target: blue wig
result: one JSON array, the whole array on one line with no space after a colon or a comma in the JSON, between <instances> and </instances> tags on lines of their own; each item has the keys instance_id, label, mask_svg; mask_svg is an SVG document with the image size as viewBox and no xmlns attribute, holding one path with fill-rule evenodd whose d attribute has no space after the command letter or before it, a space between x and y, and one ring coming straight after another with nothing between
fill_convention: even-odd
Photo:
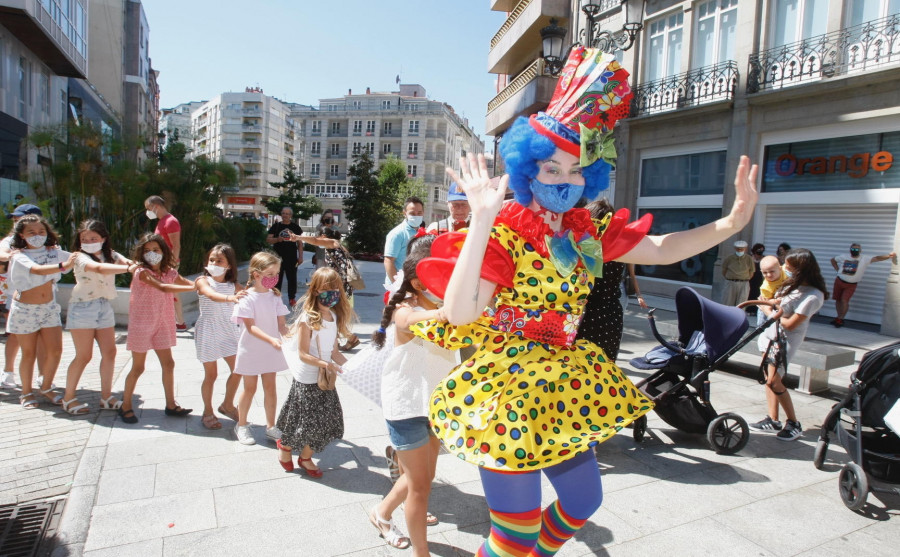
<instances>
[{"instance_id":1,"label":"blue wig","mask_svg":"<svg viewBox=\"0 0 900 557\"><path fill-rule=\"evenodd\" d=\"M514 194L515 199L520 205L527 206L531 203L533 196L529 185L539 172L539 162L548 158L556 151L557 147L551 139L537 132L525 117L519 117L503 136L499 146L500 154L504 161L506 172L510 175L509 186ZM609 174L612 167L601 159L581 170L585 181L584 198L590 202L609 186Z\"/></svg>"}]
</instances>

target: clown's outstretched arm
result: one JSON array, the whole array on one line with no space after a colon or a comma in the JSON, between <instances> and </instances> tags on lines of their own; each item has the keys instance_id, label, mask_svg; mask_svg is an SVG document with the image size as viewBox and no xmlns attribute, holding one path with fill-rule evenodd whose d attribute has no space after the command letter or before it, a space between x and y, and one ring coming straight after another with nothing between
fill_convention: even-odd
<instances>
[{"instance_id":1,"label":"clown's outstretched arm","mask_svg":"<svg viewBox=\"0 0 900 557\"><path fill-rule=\"evenodd\" d=\"M752 165L748 156L741 156L734 183L736 193L736 197L730 213L726 216L706 225L689 230L658 236L646 236L630 251L618 259L620 262L647 265L675 263L704 251L720 243L741 230L749 223L758 199L756 184L758 165Z\"/></svg>"},{"instance_id":2,"label":"clown's outstretched arm","mask_svg":"<svg viewBox=\"0 0 900 557\"><path fill-rule=\"evenodd\" d=\"M477 159L470 153L467 158L460 157L460 175L450 169L446 169L449 175L466 194L470 207L472 217L466 238L446 290L443 309L448 322L453 325L463 325L475 321L490 302L496 288L496 283L481 278L481 269L494 220L503 204L508 176L504 176L496 186L492 186L484 156L479 154Z\"/></svg>"}]
</instances>

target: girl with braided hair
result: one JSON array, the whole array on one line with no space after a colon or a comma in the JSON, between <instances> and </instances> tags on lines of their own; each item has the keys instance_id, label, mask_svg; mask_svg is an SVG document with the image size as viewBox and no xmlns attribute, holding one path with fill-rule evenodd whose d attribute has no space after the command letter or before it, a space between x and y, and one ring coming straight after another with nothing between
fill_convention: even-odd
<instances>
[{"instance_id":1,"label":"girl with braided hair","mask_svg":"<svg viewBox=\"0 0 900 557\"><path fill-rule=\"evenodd\" d=\"M602 500L601 476L592 449L650 410L653 405L595 343L575 337L587 298L605 260L648 265L674 263L719 244L748 224L756 201L756 167L742 156L735 181L736 199L729 214L709 225L662 236L646 236L652 218L648 215L629 225L627 209L593 222L586 209L572 209L581 198L592 199L608 186L608 175L615 153L612 132L616 119L627 114L631 95L626 73L610 54L580 47L572 50L547 112L517 120L502 139L499 150L509 174L493 184L483 156L460 159L460 172L447 171L466 194L473 214L468 232L442 234L432 245L432 257L419 262L417 276L430 291L445 298L444 315L452 326L487 322L475 343L481 345L473 357L452 371L432 393L430 411L432 430L454 456L478 466L491 518L491 530L477 556L542 556L555 554L598 509ZM541 511L542 471L553 486L559 498ZM421 334L447 346L451 339L422 329ZM516 201L503 204L507 183ZM484 311L494 301L492 313Z\"/></svg>"},{"instance_id":2,"label":"girl with braided hair","mask_svg":"<svg viewBox=\"0 0 900 557\"><path fill-rule=\"evenodd\" d=\"M424 286L416 275L416 264L430 253L430 248L435 236L424 236L414 240L403 266L398 289L391 296L383 312L382 320L372 339L376 347L383 348L390 334L393 338L393 349L384 364L381 377L381 403L391 442L403 472L389 493L371 512L370 520L388 544L401 549L412 545L414 556L429 556L426 529L429 518L427 506L435 471L440 444L429 428L428 405L431 392L455 365L455 354L413 335L411 327L422 321L445 322L438 300ZM392 523L391 514L404 501L409 537L403 536Z\"/></svg>"}]
</instances>

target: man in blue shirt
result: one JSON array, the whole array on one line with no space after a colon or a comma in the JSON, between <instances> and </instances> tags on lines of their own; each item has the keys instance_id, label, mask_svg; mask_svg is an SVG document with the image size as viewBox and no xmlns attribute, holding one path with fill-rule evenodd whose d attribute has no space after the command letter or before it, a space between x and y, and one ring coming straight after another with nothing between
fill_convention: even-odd
<instances>
[{"instance_id":1,"label":"man in blue shirt","mask_svg":"<svg viewBox=\"0 0 900 557\"><path fill-rule=\"evenodd\" d=\"M387 279L386 284L388 285L392 283L396 274L402 267L407 254L407 246L416 233L424 218L424 204L418 197L408 197L404 203L404 220L389 232L386 238L384 249L384 265Z\"/></svg>"}]
</instances>

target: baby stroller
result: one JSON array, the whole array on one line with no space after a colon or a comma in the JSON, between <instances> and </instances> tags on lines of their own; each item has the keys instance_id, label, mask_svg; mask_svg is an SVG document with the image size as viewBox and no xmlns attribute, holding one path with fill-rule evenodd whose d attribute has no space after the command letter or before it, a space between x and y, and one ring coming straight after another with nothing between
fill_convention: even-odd
<instances>
[{"instance_id":1,"label":"baby stroller","mask_svg":"<svg viewBox=\"0 0 900 557\"><path fill-rule=\"evenodd\" d=\"M638 369L659 369L654 374L636 384L656 405L654 410L666 423L679 430L695 434L705 434L711 447L719 454L733 454L745 447L749 440L749 426L744 418L734 413L717 414L711 403L708 375L720 365L763 331L779 316L779 312L745 338L741 338L749 328L746 313L741 309L716 303L704 298L691 288L683 287L676 292L675 300L679 335L678 341L666 341L658 331L652 309L648 315L652 334L662 344L642 358L636 358L629 362ZM642 441L646 430L646 416L634 421L633 436L636 442Z\"/></svg>"},{"instance_id":2,"label":"baby stroller","mask_svg":"<svg viewBox=\"0 0 900 557\"><path fill-rule=\"evenodd\" d=\"M836 436L852 460L842 468L839 477L839 492L844 503L850 510L859 510L864 506L869 491L900 494L900 439L897 432L900 428L900 342L867 352L852 377L848 394L827 414L814 454L814 467L821 469L831 436Z\"/></svg>"}]
</instances>

